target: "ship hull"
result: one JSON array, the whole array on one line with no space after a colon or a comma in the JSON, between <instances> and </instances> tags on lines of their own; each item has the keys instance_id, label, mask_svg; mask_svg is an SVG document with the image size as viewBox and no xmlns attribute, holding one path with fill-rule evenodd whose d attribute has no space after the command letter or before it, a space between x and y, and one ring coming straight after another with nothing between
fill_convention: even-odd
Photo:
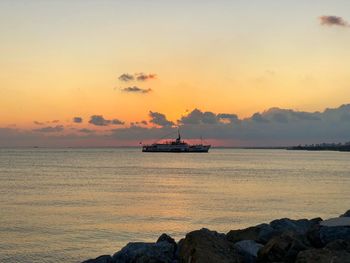
<instances>
[{"instance_id":1,"label":"ship hull","mask_svg":"<svg viewBox=\"0 0 350 263\"><path fill-rule=\"evenodd\" d=\"M154 152L173 153L208 153L210 146L208 145L193 146L185 147L168 147L160 145L161 146L154 146L150 145L152 146L145 146L142 148L142 152Z\"/></svg>"}]
</instances>

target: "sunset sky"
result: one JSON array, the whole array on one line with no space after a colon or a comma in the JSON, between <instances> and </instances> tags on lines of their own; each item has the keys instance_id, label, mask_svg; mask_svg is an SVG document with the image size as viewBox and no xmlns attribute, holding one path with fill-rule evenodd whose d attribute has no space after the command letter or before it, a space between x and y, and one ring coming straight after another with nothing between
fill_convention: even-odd
<instances>
[{"instance_id":1,"label":"sunset sky","mask_svg":"<svg viewBox=\"0 0 350 263\"><path fill-rule=\"evenodd\" d=\"M295 112L324 112L326 108L337 108L350 102L350 25L350 0L258 1L222 1L197 0L189 1L145 0L115 1L95 0L53 1L35 0L1 0L0 6L0 106L0 145L26 146L36 144L46 138L43 144L57 145L57 137L66 136L65 145L110 145L112 140L102 136L119 129L141 129L152 134L145 136L123 137L113 138L113 145L133 144L137 141L159 137L172 127L187 124L180 120L187 117L197 109L201 113L209 112L215 114L217 123L203 121L197 122L204 124L220 124L218 130L211 126L212 132L208 134L210 140L222 139L230 145L262 145L261 138L253 141L240 137L234 132L221 137L221 124L243 125L219 114L235 114L240 121L250 121L256 112L270 116L270 108L291 109ZM344 134L350 131L350 123L341 131L336 129L329 138L325 135L315 140L346 140ZM283 138L274 142L272 134L267 142L274 145L304 142L309 137ZM344 106L338 119L328 124L345 126L350 109ZM194 137L202 133L199 129L188 137ZM258 128L244 127L248 132ZM85 136L84 140L73 135ZM209 130L205 125L200 128Z\"/></svg>"}]
</instances>

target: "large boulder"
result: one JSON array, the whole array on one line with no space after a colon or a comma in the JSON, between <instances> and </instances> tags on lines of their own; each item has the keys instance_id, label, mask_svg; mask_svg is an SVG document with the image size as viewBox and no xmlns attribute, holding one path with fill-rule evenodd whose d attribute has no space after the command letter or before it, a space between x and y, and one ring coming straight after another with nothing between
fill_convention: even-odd
<instances>
[{"instance_id":1,"label":"large boulder","mask_svg":"<svg viewBox=\"0 0 350 263\"><path fill-rule=\"evenodd\" d=\"M112 260L113 263L174 263L175 259L176 246L168 241L162 241L155 243L146 243L140 242L130 243L121 250L113 255Z\"/></svg>"},{"instance_id":2,"label":"large boulder","mask_svg":"<svg viewBox=\"0 0 350 263\"><path fill-rule=\"evenodd\" d=\"M234 247L238 253L242 255L244 263L255 263L257 258L258 252L263 246L264 245L260 244L253 240L245 240L234 243Z\"/></svg>"},{"instance_id":3,"label":"large boulder","mask_svg":"<svg viewBox=\"0 0 350 263\"><path fill-rule=\"evenodd\" d=\"M295 262L298 263L350 263L350 253L344 250L331 250L327 248L322 248L324 249L310 249L302 251L299 253Z\"/></svg>"},{"instance_id":4,"label":"large boulder","mask_svg":"<svg viewBox=\"0 0 350 263\"><path fill-rule=\"evenodd\" d=\"M274 236L278 234L278 232L273 229L269 224L262 224L255 226L246 228L246 229L233 230L229 231L226 235L227 240L228 240L233 243L235 243L244 240L253 240L259 243L265 244L270 239Z\"/></svg>"},{"instance_id":5,"label":"large boulder","mask_svg":"<svg viewBox=\"0 0 350 263\"><path fill-rule=\"evenodd\" d=\"M258 255L258 262L294 262L295 259L299 252L308 249L310 245L305 236L299 235L294 232L286 232L277 237L272 238L263 248L259 250Z\"/></svg>"},{"instance_id":6,"label":"large boulder","mask_svg":"<svg viewBox=\"0 0 350 263\"><path fill-rule=\"evenodd\" d=\"M83 263L112 263L112 257L109 255L103 255L101 256L100 256L94 259L90 259L82 262Z\"/></svg>"},{"instance_id":7,"label":"large boulder","mask_svg":"<svg viewBox=\"0 0 350 263\"><path fill-rule=\"evenodd\" d=\"M332 227L322 226L319 231L320 233L320 238L323 244L325 245L335 240L342 239L340 240L350 241L350 227L344 226L338 226Z\"/></svg>"},{"instance_id":8,"label":"large boulder","mask_svg":"<svg viewBox=\"0 0 350 263\"><path fill-rule=\"evenodd\" d=\"M185 263L243 263L242 258L234 248L232 243L226 239L224 234L220 234L214 231L211 231L207 229L202 229L200 230L194 231L187 234L185 238L178 243L179 249L178 254L180 262Z\"/></svg>"},{"instance_id":9,"label":"large boulder","mask_svg":"<svg viewBox=\"0 0 350 263\"><path fill-rule=\"evenodd\" d=\"M339 217L350 217L350 210L347 211L343 214Z\"/></svg>"},{"instance_id":10,"label":"large boulder","mask_svg":"<svg viewBox=\"0 0 350 263\"><path fill-rule=\"evenodd\" d=\"M270 225L272 228L280 233L287 232L285 231L294 232L302 235L306 234L309 229L315 225L318 225L322 220L321 218L317 218L309 220L308 219L304 219L294 220L287 218L281 218L283 219L278 219L271 222L270 221Z\"/></svg>"}]
</instances>

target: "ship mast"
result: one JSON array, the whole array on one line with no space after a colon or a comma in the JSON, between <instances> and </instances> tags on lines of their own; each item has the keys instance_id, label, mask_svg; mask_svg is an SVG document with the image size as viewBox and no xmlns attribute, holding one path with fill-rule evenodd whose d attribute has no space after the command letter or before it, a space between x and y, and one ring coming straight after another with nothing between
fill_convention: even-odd
<instances>
[{"instance_id":1,"label":"ship mast","mask_svg":"<svg viewBox=\"0 0 350 263\"><path fill-rule=\"evenodd\" d=\"M178 138L176 139L176 143L180 143L181 141L181 137L179 129L178 130Z\"/></svg>"}]
</instances>

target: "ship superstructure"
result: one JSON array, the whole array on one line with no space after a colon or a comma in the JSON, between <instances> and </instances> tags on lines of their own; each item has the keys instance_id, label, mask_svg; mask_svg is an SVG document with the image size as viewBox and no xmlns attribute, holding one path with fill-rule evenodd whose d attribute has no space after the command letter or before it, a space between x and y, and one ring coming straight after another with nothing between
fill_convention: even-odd
<instances>
[{"instance_id":1,"label":"ship superstructure","mask_svg":"<svg viewBox=\"0 0 350 263\"><path fill-rule=\"evenodd\" d=\"M178 136L175 140L167 141L163 143L155 143L148 145L143 145L142 148L142 152L184 152L182 153L189 152L208 152L211 146L212 145L196 144L189 144L182 140L181 141L181 136L179 130L178 132Z\"/></svg>"}]
</instances>

